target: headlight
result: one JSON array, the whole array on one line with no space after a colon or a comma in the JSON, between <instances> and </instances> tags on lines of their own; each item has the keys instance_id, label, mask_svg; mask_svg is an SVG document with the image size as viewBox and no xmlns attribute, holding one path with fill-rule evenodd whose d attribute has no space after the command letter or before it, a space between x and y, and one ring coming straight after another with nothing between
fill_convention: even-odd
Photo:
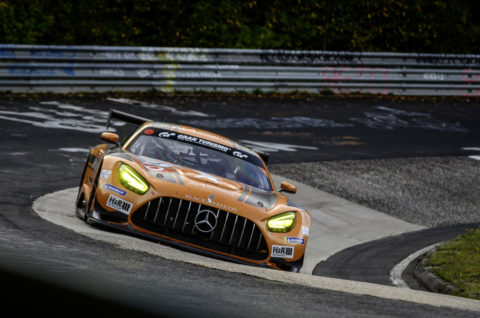
<instances>
[{"instance_id":1,"label":"headlight","mask_svg":"<svg viewBox=\"0 0 480 318\"><path fill-rule=\"evenodd\" d=\"M119 169L119 179L122 185L126 188L136 193L143 195L148 191L149 187L148 183L139 173L127 164L120 164Z\"/></svg>"},{"instance_id":2,"label":"headlight","mask_svg":"<svg viewBox=\"0 0 480 318\"><path fill-rule=\"evenodd\" d=\"M272 217L267 221L268 229L272 232L279 232L283 233L288 232L292 229L295 223L296 217L296 213L294 212L285 212Z\"/></svg>"}]
</instances>

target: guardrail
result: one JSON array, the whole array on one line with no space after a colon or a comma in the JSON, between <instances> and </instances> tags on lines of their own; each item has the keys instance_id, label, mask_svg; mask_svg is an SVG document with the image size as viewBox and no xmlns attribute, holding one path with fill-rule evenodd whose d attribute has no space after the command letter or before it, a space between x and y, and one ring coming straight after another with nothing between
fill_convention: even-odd
<instances>
[{"instance_id":1,"label":"guardrail","mask_svg":"<svg viewBox=\"0 0 480 318\"><path fill-rule=\"evenodd\" d=\"M295 91L317 93L328 91L339 94L358 93L436 96L480 96L480 55L347 52L227 49L173 48L137 47L74 46L51 46L2 44L0 48L0 91L23 92L69 92L134 91L157 90L165 92L182 91L235 92L241 91L288 92Z\"/></svg>"}]
</instances>

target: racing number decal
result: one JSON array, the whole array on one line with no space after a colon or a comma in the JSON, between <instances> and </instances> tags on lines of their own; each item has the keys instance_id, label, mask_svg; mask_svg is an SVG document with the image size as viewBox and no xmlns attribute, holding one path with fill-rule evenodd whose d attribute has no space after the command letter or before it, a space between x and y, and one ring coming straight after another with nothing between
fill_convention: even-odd
<instances>
[{"instance_id":1,"label":"racing number decal","mask_svg":"<svg viewBox=\"0 0 480 318\"><path fill-rule=\"evenodd\" d=\"M293 258L294 251L294 247L288 246L272 245L272 250L271 257L291 258Z\"/></svg>"}]
</instances>

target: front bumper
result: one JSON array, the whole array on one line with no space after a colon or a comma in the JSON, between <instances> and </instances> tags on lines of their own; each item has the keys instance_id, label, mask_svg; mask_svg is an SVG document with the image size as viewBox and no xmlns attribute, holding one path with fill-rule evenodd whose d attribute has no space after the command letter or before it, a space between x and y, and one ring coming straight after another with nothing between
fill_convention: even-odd
<instances>
[{"instance_id":1,"label":"front bumper","mask_svg":"<svg viewBox=\"0 0 480 318\"><path fill-rule=\"evenodd\" d=\"M168 238L147 233L137 230L128 223L128 218L126 215L119 212L111 212L107 211L96 202L94 209L86 222L90 225L95 226L131 235L151 241L180 249L181 250L220 260L231 262L239 264L248 265L266 268L277 267L267 262L261 263L251 262L222 254L189 244L186 242L179 241Z\"/></svg>"},{"instance_id":2,"label":"front bumper","mask_svg":"<svg viewBox=\"0 0 480 318\"><path fill-rule=\"evenodd\" d=\"M106 210L97 202L95 202L94 209L86 222L91 225L102 227L112 230L128 234L155 242L170 246L186 251L213 258L234 263L262 267L293 271L297 271L303 266L303 256L300 260L292 262L281 258L268 258L269 254L268 248L265 242L262 243L262 248L266 250L264 260L253 259L250 261L244 257L240 258L234 254L236 248L232 248L228 251L225 249L218 251L219 245L204 239L204 236L200 236L193 239L187 235L172 235L172 231L167 231L163 229L161 234L153 228L148 228L144 223L140 229L137 224L131 222L131 217L119 212L110 212ZM248 239L242 239L242 237L234 239L233 238L227 238L236 242L235 244L247 244ZM246 256L241 252L241 256ZM253 236L253 232L249 235Z\"/></svg>"}]
</instances>

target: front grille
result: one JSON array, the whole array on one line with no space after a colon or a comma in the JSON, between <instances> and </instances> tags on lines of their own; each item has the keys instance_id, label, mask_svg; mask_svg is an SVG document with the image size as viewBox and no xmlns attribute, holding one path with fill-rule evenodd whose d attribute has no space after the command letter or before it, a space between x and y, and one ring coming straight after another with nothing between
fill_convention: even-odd
<instances>
[{"instance_id":1,"label":"front grille","mask_svg":"<svg viewBox=\"0 0 480 318\"><path fill-rule=\"evenodd\" d=\"M159 198L151 201L141 207L134 212L132 216L132 222L137 226L150 231L179 240L214 250L254 260L262 260L268 258L268 248L262 233L253 222L244 217L205 205L185 200L174 198ZM199 231L195 225L195 218L198 212L208 210L213 212L216 216L217 221L216 226L213 231L206 233Z\"/></svg>"}]
</instances>

